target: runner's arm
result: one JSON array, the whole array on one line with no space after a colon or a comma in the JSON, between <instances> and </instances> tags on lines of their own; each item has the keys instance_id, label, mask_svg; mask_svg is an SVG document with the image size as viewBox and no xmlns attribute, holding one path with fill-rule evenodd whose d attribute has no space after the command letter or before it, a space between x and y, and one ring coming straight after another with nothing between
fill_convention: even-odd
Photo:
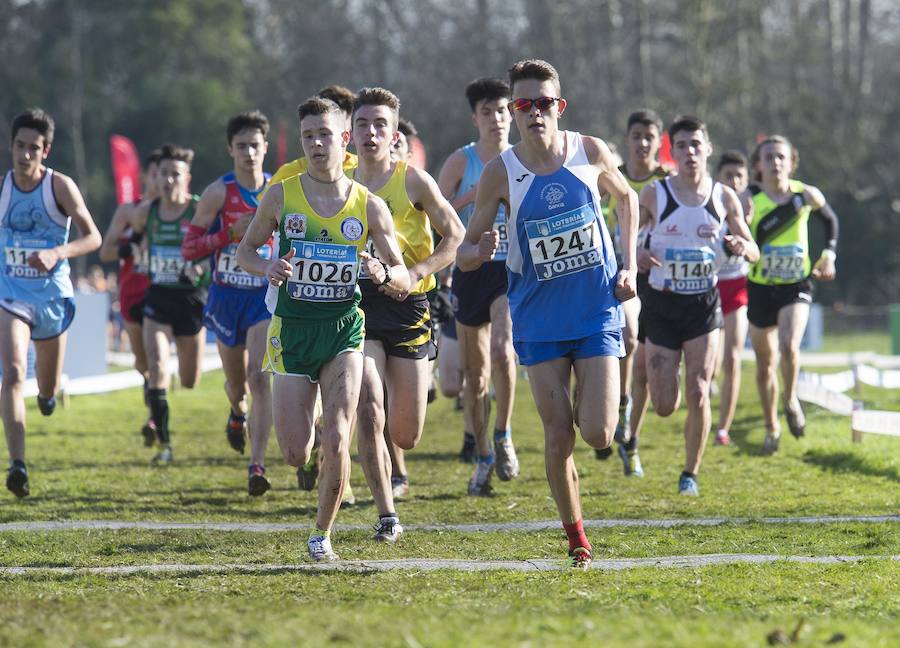
<instances>
[{"instance_id":1,"label":"runner's arm","mask_svg":"<svg viewBox=\"0 0 900 648\"><path fill-rule=\"evenodd\" d=\"M408 166L407 177L408 194L417 208L421 208L426 214L431 224L442 238L431 255L409 268L411 286L415 285L418 281L451 265L455 259L456 251L463 238L465 231L459 218L453 207L441 193L438 186L430 175L423 171Z\"/></svg>"},{"instance_id":2,"label":"runner's arm","mask_svg":"<svg viewBox=\"0 0 900 648\"><path fill-rule=\"evenodd\" d=\"M638 198L640 219L639 224L639 228L646 228L651 231L655 224L656 214L656 188L654 184L650 183L643 188L640 193ZM649 252L649 239L650 235L649 232L647 236L648 246L643 246L637 250L636 261L639 272L648 273L653 266L659 267L663 264Z\"/></svg>"},{"instance_id":3,"label":"runner's arm","mask_svg":"<svg viewBox=\"0 0 900 648\"><path fill-rule=\"evenodd\" d=\"M134 203L126 203L118 206L104 235L99 253L100 260L103 262L111 262L122 258L120 252L120 240L129 223L129 213L135 209ZM132 245L128 243L129 250Z\"/></svg>"},{"instance_id":4,"label":"runner's arm","mask_svg":"<svg viewBox=\"0 0 900 648\"><path fill-rule=\"evenodd\" d=\"M44 249L34 252L29 260L30 265L46 272L51 271L60 260L86 255L98 249L102 242L102 238L78 188L74 181L68 177L56 172L52 179L54 192L57 198L61 210L70 217L81 235L78 239L53 248Z\"/></svg>"},{"instance_id":5,"label":"runner's arm","mask_svg":"<svg viewBox=\"0 0 900 648\"><path fill-rule=\"evenodd\" d=\"M256 249L268 241L278 226L284 200L283 188L279 182L264 194L252 220L238 247L237 256L238 264L249 273L258 276L266 276L272 284L279 285L292 274L292 267L288 260L293 256L293 248L283 257L270 260L261 258Z\"/></svg>"},{"instance_id":6,"label":"runner's arm","mask_svg":"<svg viewBox=\"0 0 900 648\"><path fill-rule=\"evenodd\" d=\"M819 258L813 266L812 275L818 279L827 281L835 279L836 273L835 262L839 231L838 218L820 190L815 187L807 185L805 189L805 197L813 210L813 214L822 221L825 227L826 244Z\"/></svg>"},{"instance_id":7,"label":"runner's arm","mask_svg":"<svg viewBox=\"0 0 900 648\"><path fill-rule=\"evenodd\" d=\"M383 262L364 252L360 252L360 258L373 282L377 286L384 286L395 292L401 293L409 290L411 286L409 274L403 260L401 252L394 231L392 215L383 200L369 192L366 208L366 214L369 233L378 256ZM390 272L390 281L385 284L386 270Z\"/></svg>"},{"instance_id":8,"label":"runner's arm","mask_svg":"<svg viewBox=\"0 0 900 648\"><path fill-rule=\"evenodd\" d=\"M498 157L488 163L483 172L477 187L475 210L468 224L464 238L457 250L456 263L462 271L471 271L477 269L484 263L492 259L499 244L499 233L492 228L501 203L508 203L508 193L506 169L502 159Z\"/></svg>"},{"instance_id":9,"label":"runner's arm","mask_svg":"<svg viewBox=\"0 0 900 648\"><path fill-rule=\"evenodd\" d=\"M639 208L638 197L616 165L608 146L601 139L585 136L584 141L590 161L601 168L598 177L598 189L616 199L617 218L619 222L623 269L633 273L636 269L636 242L639 223Z\"/></svg>"},{"instance_id":10,"label":"runner's arm","mask_svg":"<svg viewBox=\"0 0 900 648\"><path fill-rule=\"evenodd\" d=\"M733 254L744 257L747 261L754 263L759 260L760 252L758 246L753 238L746 221L745 210L739 198L731 188L724 187L723 200L726 211L726 220L730 234L725 237L725 243L727 247Z\"/></svg>"},{"instance_id":11,"label":"runner's arm","mask_svg":"<svg viewBox=\"0 0 900 648\"><path fill-rule=\"evenodd\" d=\"M201 259L226 246L234 240L239 240L231 228L224 228L213 234L207 233L224 204L226 195L226 186L221 180L217 180L205 189L198 204L181 246L182 256L187 260L194 260Z\"/></svg>"}]
</instances>

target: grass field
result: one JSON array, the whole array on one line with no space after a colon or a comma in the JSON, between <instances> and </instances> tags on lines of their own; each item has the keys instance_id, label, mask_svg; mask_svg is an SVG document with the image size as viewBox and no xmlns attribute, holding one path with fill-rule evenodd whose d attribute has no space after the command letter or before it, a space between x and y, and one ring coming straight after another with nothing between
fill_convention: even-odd
<instances>
[{"instance_id":1,"label":"grass field","mask_svg":"<svg viewBox=\"0 0 900 648\"><path fill-rule=\"evenodd\" d=\"M640 449L647 478L625 480L617 457L601 463L582 442L576 455L586 519L694 519L710 517L753 518L709 526L690 524L669 528L623 526L588 529L597 559L738 554L823 557L854 556L864 560L837 564L736 564L673 568L651 567L581 573L404 569L375 573L303 573L284 568L253 572L253 567L304 563L306 531L247 532L198 529L0 530L0 571L12 567L93 567L175 565L243 565L247 571L109 574L87 573L0 573L1 645L327 645L433 646L484 645L760 646L779 627L788 638L803 618L796 645L900 646L900 562L886 558L900 555L900 525L896 522L765 523L763 517L897 515L900 509L900 440L868 435L862 444L851 444L848 420L808 406L808 437L798 442L786 435L778 456L759 457L763 433L750 367L745 365L743 397L729 448L708 447L700 478L701 498L678 498L675 488L683 457L683 410L666 421L649 414ZM223 433L226 410L221 373L206 374L197 391L177 390L171 397L175 465L152 469L138 433L142 410L139 390L72 399L70 407L45 420L29 402L28 449L32 496L23 500L0 496L0 523L79 520L180 522L313 523L315 494L298 491L293 471L283 464L273 438L268 469L274 488L261 499L247 497L245 460L228 448ZM455 461L461 438L461 416L447 399L431 405L422 444L408 455L412 495L396 507L405 526L555 520L557 516L544 476L540 427L525 380L520 382L513 429L523 469L519 480L497 484L495 497L474 500L464 494L470 468ZM452 558L472 561L562 559L566 541L561 529L468 531L448 529L410 530L393 548L375 544L364 527L377 517L357 463L351 477L358 504L340 513L333 543L344 559ZM861 397L880 408L900 410L900 394L865 387Z\"/></svg>"}]
</instances>

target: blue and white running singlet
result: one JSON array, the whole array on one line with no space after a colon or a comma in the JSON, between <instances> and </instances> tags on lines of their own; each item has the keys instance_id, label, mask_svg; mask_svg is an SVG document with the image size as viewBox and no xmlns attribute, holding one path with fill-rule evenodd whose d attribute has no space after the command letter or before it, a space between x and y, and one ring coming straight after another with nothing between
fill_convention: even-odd
<instances>
[{"instance_id":1,"label":"blue and white running singlet","mask_svg":"<svg viewBox=\"0 0 900 648\"><path fill-rule=\"evenodd\" d=\"M566 141L566 158L562 167L551 175L537 176L522 165L512 148L501 154L507 173L510 199L508 275L508 296L513 326L513 339L524 341L559 341L580 339L600 332L620 329L623 325L621 305L614 293L617 269L612 242L600 210L600 196L597 186L598 170L588 162L579 132L562 131Z\"/></svg>"},{"instance_id":2,"label":"blue and white running singlet","mask_svg":"<svg viewBox=\"0 0 900 648\"><path fill-rule=\"evenodd\" d=\"M456 196L462 195L477 185L485 166L478 156L475 143L470 143L462 148L467 160L466 166ZM505 205L500 205L492 228L497 230L500 236L499 244L492 262L501 262L507 260L508 250L508 238L506 212ZM458 214L464 226L468 227L469 221L474 212L475 206L474 201L459 209Z\"/></svg>"},{"instance_id":3,"label":"blue and white running singlet","mask_svg":"<svg viewBox=\"0 0 900 648\"><path fill-rule=\"evenodd\" d=\"M47 167L43 180L28 193L16 187L12 172L7 172L0 190L0 238L5 246L0 266L0 298L37 304L74 295L68 260L62 259L50 272L43 272L29 265L28 260L34 251L56 247L67 243L71 220L57 205L53 189L53 171Z\"/></svg>"}]
</instances>

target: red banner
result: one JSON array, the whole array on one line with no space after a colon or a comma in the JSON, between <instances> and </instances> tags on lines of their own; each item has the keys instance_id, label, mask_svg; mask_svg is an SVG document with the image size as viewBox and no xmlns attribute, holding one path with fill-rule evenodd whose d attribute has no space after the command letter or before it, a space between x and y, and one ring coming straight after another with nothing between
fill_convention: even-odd
<instances>
[{"instance_id":1,"label":"red banner","mask_svg":"<svg viewBox=\"0 0 900 648\"><path fill-rule=\"evenodd\" d=\"M140 199L140 162L137 150L134 144L129 138L119 135L111 135L110 140L110 145L112 168L116 187L117 203L121 204L130 203Z\"/></svg>"},{"instance_id":2,"label":"red banner","mask_svg":"<svg viewBox=\"0 0 900 648\"><path fill-rule=\"evenodd\" d=\"M667 131L663 134L661 147L659 153L659 160L662 167L671 172L675 170L677 166L675 163L671 153L671 142Z\"/></svg>"},{"instance_id":3,"label":"red banner","mask_svg":"<svg viewBox=\"0 0 900 648\"><path fill-rule=\"evenodd\" d=\"M276 169L280 169L287 161L288 150L287 127L284 120L279 120L276 144Z\"/></svg>"}]
</instances>

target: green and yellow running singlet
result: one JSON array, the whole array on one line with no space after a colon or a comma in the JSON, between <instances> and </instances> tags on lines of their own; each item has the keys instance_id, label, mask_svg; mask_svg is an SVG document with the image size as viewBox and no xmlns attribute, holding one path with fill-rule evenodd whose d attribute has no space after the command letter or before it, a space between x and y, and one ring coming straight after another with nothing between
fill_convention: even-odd
<instances>
[{"instance_id":1,"label":"green and yellow running singlet","mask_svg":"<svg viewBox=\"0 0 900 648\"><path fill-rule=\"evenodd\" d=\"M195 262L183 259L181 247L186 232L193 217L195 206L199 200L199 196L193 195L185 211L175 221L164 221L159 218L159 199L150 204L146 227L148 246L150 280L152 285L184 289L193 289L196 285L182 280L185 270Z\"/></svg>"},{"instance_id":2,"label":"green and yellow running singlet","mask_svg":"<svg viewBox=\"0 0 900 648\"><path fill-rule=\"evenodd\" d=\"M791 198L784 204L777 204L757 185L750 185L753 205L753 216L750 225L751 232L760 249L760 260L751 265L749 280L760 285L781 285L797 283L807 278L811 270L811 261L809 256L808 223L812 209L804 199L805 185L798 180L790 180Z\"/></svg>"},{"instance_id":3,"label":"green and yellow running singlet","mask_svg":"<svg viewBox=\"0 0 900 648\"><path fill-rule=\"evenodd\" d=\"M305 197L299 175L282 182L284 203L276 237L277 253L281 258L293 247L293 275L279 287L270 286L266 299L271 312L279 317L313 320L330 320L339 318L357 306L361 298L357 285L359 266L359 252L363 251L368 237L366 210L368 190L354 181L347 201L338 213L330 217L323 217L315 212Z\"/></svg>"},{"instance_id":4,"label":"green and yellow running singlet","mask_svg":"<svg viewBox=\"0 0 900 648\"><path fill-rule=\"evenodd\" d=\"M374 193L385 201L392 215L395 231L405 266L409 268L427 258L434 252L434 245L429 220L424 211L417 208L410 200L406 190L407 162L397 161L393 172L386 184ZM436 287L435 275L429 275L410 288L410 294L424 294ZM369 253L373 256L378 256L370 245Z\"/></svg>"}]
</instances>

